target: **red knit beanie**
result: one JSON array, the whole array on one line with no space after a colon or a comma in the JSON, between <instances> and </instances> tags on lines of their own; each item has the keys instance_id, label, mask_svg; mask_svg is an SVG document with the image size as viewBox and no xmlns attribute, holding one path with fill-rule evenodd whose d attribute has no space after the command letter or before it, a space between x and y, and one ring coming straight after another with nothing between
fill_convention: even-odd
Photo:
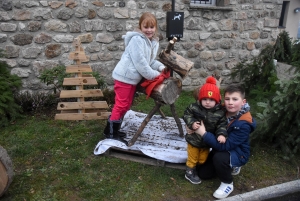
<instances>
[{"instance_id":1,"label":"red knit beanie","mask_svg":"<svg viewBox=\"0 0 300 201\"><path fill-rule=\"evenodd\" d=\"M200 101L204 98L209 98L214 99L218 104L221 100L221 97L219 88L216 85L216 79L213 77L211 76L206 79L206 83L202 86L199 92L199 94L198 98Z\"/></svg>"}]
</instances>

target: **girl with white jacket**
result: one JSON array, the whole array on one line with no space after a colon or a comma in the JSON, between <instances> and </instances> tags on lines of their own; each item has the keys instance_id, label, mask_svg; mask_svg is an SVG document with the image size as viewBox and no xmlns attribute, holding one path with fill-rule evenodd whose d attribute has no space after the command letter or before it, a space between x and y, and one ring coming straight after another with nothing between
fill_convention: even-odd
<instances>
[{"instance_id":1,"label":"girl with white jacket","mask_svg":"<svg viewBox=\"0 0 300 201\"><path fill-rule=\"evenodd\" d=\"M113 71L112 76L114 79L115 103L105 129L104 130L104 135L108 138L115 139L125 143L127 146L127 141L124 140L125 134L119 131L122 121L122 119L126 112L130 109L136 89L136 85L144 78L148 80L152 80L158 76L164 70L165 66L160 62L155 59L156 58L159 46L159 41L157 36L157 20L153 14L146 12L139 18L139 27L133 31L127 32L125 36L123 36L125 43L125 50L120 60Z\"/></svg>"}]
</instances>

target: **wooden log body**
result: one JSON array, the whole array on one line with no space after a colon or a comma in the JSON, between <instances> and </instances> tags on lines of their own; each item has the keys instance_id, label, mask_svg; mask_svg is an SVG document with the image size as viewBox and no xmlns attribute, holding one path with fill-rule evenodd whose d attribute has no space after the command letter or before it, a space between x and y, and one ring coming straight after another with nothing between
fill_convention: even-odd
<instances>
[{"instance_id":1,"label":"wooden log body","mask_svg":"<svg viewBox=\"0 0 300 201\"><path fill-rule=\"evenodd\" d=\"M167 53L164 49L159 55L159 60L170 69L171 69L180 75L183 80L188 74L188 73L194 65L194 63L177 54L177 53L171 50L170 53Z\"/></svg>"},{"instance_id":2,"label":"wooden log body","mask_svg":"<svg viewBox=\"0 0 300 201\"><path fill-rule=\"evenodd\" d=\"M168 105L175 103L176 100L179 96L182 90L182 83L180 79L171 77L169 78L164 80L163 83L155 87L152 92L150 96L152 98L156 101L162 102L164 104L170 104ZM139 85L137 87L137 91L139 91L146 94L145 89Z\"/></svg>"}]
</instances>

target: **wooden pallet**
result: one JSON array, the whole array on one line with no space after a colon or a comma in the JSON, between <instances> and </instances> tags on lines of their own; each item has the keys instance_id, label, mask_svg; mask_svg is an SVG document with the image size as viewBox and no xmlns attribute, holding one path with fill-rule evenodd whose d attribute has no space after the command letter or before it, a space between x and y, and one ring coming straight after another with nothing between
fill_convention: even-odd
<instances>
[{"instance_id":1,"label":"wooden pallet","mask_svg":"<svg viewBox=\"0 0 300 201\"><path fill-rule=\"evenodd\" d=\"M74 77L70 78L64 78L63 86L76 86L76 90L62 90L60 94L60 98L77 98L77 102L62 102L58 103L57 110L61 110L61 114L56 114L55 119L58 120L82 120L103 119L107 119L111 113L107 111L109 105L104 101L85 101L85 97L103 97L103 92L99 89L84 89L84 86L89 85L98 85L96 78L91 75L93 69L88 65L80 63L83 62L87 62L88 59L84 52L83 48L81 47L81 43L79 38L75 38L73 44L75 51L69 54L69 59L73 60L77 63L75 65L71 65L66 67L66 72L74 74ZM85 74L89 72L91 74Z\"/></svg>"},{"instance_id":2,"label":"wooden pallet","mask_svg":"<svg viewBox=\"0 0 300 201\"><path fill-rule=\"evenodd\" d=\"M149 157L150 156L144 155L141 151L131 150L126 150L115 147L112 147L106 151L104 155L109 156L125 160L136 162L149 165L164 167L172 168L177 169L185 170L186 166L185 163L172 163L157 159Z\"/></svg>"}]
</instances>

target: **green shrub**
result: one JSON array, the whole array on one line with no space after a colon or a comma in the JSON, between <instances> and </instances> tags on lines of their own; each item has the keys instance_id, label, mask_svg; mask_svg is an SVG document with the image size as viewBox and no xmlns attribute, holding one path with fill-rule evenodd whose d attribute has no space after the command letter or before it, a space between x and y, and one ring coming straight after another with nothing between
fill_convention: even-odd
<instances>
[{"instance_id":1,"label":"green shrub","mask_svg":"<svg viewBox=\"0 0 300 201\"><path fill-rule=\"evenodd\" d=\"M103 92L103 100L107 102L108 105L112 106L115 102L115 94L114 90L105 89L101 92Z\"/></svg>"},{"instance_id":2,"label":"green shrub","mask_svg":"<svg viewBox=\"0 0 300 201\"><path fill-rule=\"evenodd\" d=\"M299 133L300 127L300 103L299 105L300 97L300 74L298 73L293 79L282 81L280 80L275 83L277 87L276 96L267 102L259 102L258 105L264 109L262 113L258 113L257 116L260 120L260 124L258 128L252 136L252 140L266 141L270 143L276 147L280 147L283 153L285 159L289 160L293 158L296 153L300 151L300 137Z\"/></svg>"},{"instance_id":3,"label":"green shrub","mask_svg":"<svg viewBox=\"0 0 300 201\"><path fill-rule=\"evenodd\" d=\"M41 92L35 92L31 93L28 91L24 91L26 92L20 92L15 94L15 97L16 103L22 107L22 111L25 112L38 112L44 109L46 109L54 105L57 105L59 98L55 95L51 93Z\"/></svg>"},{"instance_id":4,"label":"green shrub","mask_svg":"<svg viewBox=\"0 0 300 201\"><path fill-rule=\"evenodd\" d=\"M73 77L74 77L74 74L68 73L66 73L66 68L64 65L60 65L50 69L46 69L42 71L40 76L39 79L43 82L48 85L53 85L53 90L55 94L60 92L62 90L76 90L75 86L63 86L63 84L64 78ZM107 86L102 76L97 72L93 72L91 73L85 73L87 74L91 74L96 80L98 84L99 85L93 86L95 85L88 85L84 86L84 89L95 89L93 88L101 89L105 89Z\"/></svg>"},{"instance_id":5,"label":"green shrub","mask_svg":"<svg viewBox=\"0 0 300 201\"><path fill-rule=\"evenodd\" d=\"M15 102L14 97L14 93L20 88L22 84L21 79L17 75L13 75L9 73L8 67L9 67L7 63L3 61L0 61L0 92L1 90L0 97L0 126L6 126L12 121L21 116L20 111L21 113L21 107Z\"/></svg>"}]
</instances>

